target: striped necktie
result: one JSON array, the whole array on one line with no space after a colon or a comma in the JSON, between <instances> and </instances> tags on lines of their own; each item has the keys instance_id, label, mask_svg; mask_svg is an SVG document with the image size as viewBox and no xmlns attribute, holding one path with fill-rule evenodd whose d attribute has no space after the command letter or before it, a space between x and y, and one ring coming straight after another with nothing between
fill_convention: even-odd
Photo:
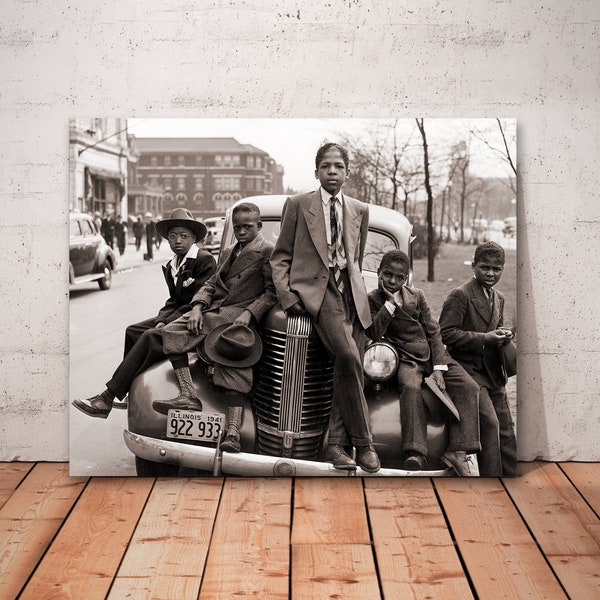
<instances>
[{"instance_id":1,"label":"striped necktie","mask_svg":"<svg viewBox=\"0 0 600 600\"><path fill-rule=\"evenodd\" d=\"M330 218L331 240L331 254L334 273L334 278L338 289L341 294L344 290L344 284L342 280L338 260L338 251L341 246L341 231L338 230L338 224L335 203L335 197L330 197Z\"/></svg>"}]
</instances>

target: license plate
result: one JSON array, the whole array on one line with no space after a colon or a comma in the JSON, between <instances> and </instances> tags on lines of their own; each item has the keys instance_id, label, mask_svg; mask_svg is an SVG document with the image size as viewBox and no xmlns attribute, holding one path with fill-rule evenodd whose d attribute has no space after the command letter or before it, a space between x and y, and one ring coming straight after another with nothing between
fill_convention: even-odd
<instances>
[{"instance_id":1,"label":"license plate","mask_svg":"<svg viewBox=\"0 0 600 600\"><path fill-rule=\"evenodd\" d=\"M184 439L198 441L218 442L219 434L224 428L225 424L225 415L220 413L213 413L177 410L171 409L168 414L166 437L176 439Z\"/></svg>"}]
</instances>

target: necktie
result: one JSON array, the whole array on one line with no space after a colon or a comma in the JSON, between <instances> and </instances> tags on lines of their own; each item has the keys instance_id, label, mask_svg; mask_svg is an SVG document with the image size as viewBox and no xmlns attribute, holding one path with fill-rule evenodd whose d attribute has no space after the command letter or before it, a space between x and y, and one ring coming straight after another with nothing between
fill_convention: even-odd
<instances>
[{"instance_id":1,"label":"necktie","mask_svg":"<svg viewBox=\"0 0 600 600\"><path fill-rule=\"evenodd\" d=\"M344 290L344 284L342 280L338 260L338 250L341 244L341 233L338 229L337 216L335 206L335 197L330 197L330 218L331 240L331 250L332 262L334 273L334 278L338 289L341 294Z\"/></svg>"}]
</instances>

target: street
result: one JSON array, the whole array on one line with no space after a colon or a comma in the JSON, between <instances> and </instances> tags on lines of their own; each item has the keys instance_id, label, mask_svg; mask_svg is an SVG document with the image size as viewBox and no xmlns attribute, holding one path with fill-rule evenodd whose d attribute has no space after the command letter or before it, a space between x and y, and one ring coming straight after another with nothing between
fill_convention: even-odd
<instances>
[{"instance_id":1,"label":"street","mask_svg":"<svg viewBox=\"0 0 600 600\"><path fill-rule=\"evenodd\" d=\"M143 262L140 255L130 245L119 263L120 271L114 272L111 290L101 292L95 282L72 288L70 295L70 384L69 401L78 398L84 399L102 392L116 367L122 358L125 329L129 324L146 319L156 314L166 301L168 293L160 265L165 264L171 255L167 244L163 244L152 263ZM89 417L70 405L70 474L87 476L96 475L126 476L135 475L134 457L125 446L122 435L127 423L127 411L114 409L107 420Z\"/></svg>"}]
</instances>

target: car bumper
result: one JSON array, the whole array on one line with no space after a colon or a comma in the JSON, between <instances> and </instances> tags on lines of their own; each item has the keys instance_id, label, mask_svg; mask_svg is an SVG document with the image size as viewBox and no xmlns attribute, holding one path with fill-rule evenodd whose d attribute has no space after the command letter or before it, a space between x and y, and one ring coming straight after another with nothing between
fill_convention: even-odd
<instances>
[{"instance_id":1,"label":"car bumper","mask_svg":"<svg viewBox=\"0 0 600 600\"><path fill-rule=\"evenodd\" d=\"M300 477L319 476L403 477L408 476L435 477L451 475L451 469L415 471L409 471L398 469L383 468L376 473L369 473L359 468L355 471L344 471L336 469L329 463L260 455L242 452L238 453L221 452L216 448L197 446L166 440L161 440L137 434L124 429L124 440L130 451L140 458L157 463L167 463L210 472L214 475L234 475L256 477L283 476L296 476Z\"/></svg>"}]
</instances>

